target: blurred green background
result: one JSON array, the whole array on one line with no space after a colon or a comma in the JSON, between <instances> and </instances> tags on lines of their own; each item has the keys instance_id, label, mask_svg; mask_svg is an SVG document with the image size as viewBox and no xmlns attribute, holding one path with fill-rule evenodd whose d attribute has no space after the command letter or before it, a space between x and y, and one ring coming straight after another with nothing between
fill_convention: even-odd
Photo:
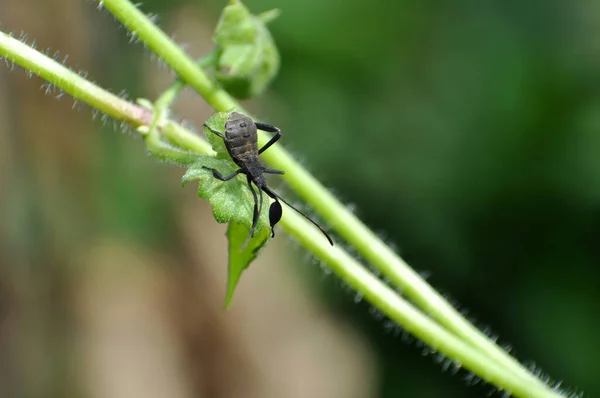
<instances>
[{"instance_id":1,"label":"blurred green background","mask_svg":"<svg viewBox=\"0 0 600 398\"><path fill-rule=\"evenodd\" d=\"M599 395L600 270L600 7L597 2L556 0L532 2L333 0L328 1L252 0L245 2L254 13L277 7L283 15L270 25L282 55L282 71L267 94L246 104L255 113L284 130L282 143L416 269L481 327L528 365L563 383L566 390ZM213 221L208 204L195 197L195 187L179 188L183 170L146 157L142 141L110 121L92 120L90 108L65 97L57 101L45 93L41 80L7 64L0 73L0 397L344 397L482 397L494 388L469 381L469 373L445 371L439 359L378 314L281 234L243 277L231 309L223 311L226 271L224 227ZM15 33L26 32L29 40L58 57L112 92L153 99L172 81L173 75L139 44L134 44L108 13L97 11L95 2L72 0L3 0L0 4L0 29ZM196 57L208 53L222 1L150 0L142 5L144 12L158 14L158 24ZM177 103L173 113L197 129L212 111L189 89ZM277 190L291 196L282 184Z\"/></svg>"}]
</instances>

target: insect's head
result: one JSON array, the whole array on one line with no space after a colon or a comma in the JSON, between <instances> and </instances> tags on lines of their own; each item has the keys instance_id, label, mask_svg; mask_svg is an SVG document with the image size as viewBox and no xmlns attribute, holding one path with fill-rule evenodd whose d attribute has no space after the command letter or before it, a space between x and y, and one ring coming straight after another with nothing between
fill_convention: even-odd
<instances>
[{"instance_id":1,"label":"insect's head","mask_svg":"<svg viewBox=\"0 0 600 398\"><path fill-rule=\"evenodd\" d=\"M245 115L236 112L232 112L225 124L225 134L227 138L248 138L255 137L257 133L257 128L255 124L251 118Z\"/></svg>"}]
</instances>

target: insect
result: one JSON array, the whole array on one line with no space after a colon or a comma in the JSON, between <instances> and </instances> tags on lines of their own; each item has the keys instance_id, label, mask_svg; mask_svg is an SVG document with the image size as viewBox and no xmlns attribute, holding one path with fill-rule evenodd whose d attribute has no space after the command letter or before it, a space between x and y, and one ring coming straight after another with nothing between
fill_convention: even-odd
<instances>
[{"instance_id":1,"label":"insect","mask_svg":"<svg viewBox=\"0 0 600 398\"><path fill-rule=\"evenodd\" d=\"M249 236L241 247L243 248L254 235L263 204L263 191L274 200L269 209L269 220L273 238L275 236L273 228L280 220L282 216L282 207L279 201L280 200L307 219L319 229L333 247L333 241L323 228L305 214L293 206L267 186L265 174L272 174L283 175L284 171L267 168L260 163L258 156L274 144L281 136L281 130L274 126L254 121L249 117L240 113L232 112L225 124L225 135L221 134L204 123L204 127L224 140L225 146L232 159L239 168L229 176L223 176L218 170L204 166L203 168L211 171L216 180L225 181L231 180L239 174L245 174L247 178L247 183L254 199L254 206L252 224ZM257 129L276 134L262 147L258 150L257 134ZM254 188L253 183L258 189L258 195Z\"/></svg>"}]
</instances>

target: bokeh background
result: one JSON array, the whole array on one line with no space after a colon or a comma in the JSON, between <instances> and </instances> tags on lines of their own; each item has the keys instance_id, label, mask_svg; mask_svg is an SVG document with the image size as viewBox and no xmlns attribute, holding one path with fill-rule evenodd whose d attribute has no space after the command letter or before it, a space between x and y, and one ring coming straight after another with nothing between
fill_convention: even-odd
<instances>
[{"instance_id":1,"label":"bokeh background","mask_svg":"<svg viewBox=\"0 0 600 398\"><path fill-rule=\"evenodd\" d=\"M594 1L551 0L543 2L492 1L276 0L248 0L246 4L256 13L278 6L284 13L271 26L284 62L279 76L267 94L246 104L258 115L285 130L281 142L408 261L483 329L511 348L521 361L589 397L600 395L600 267L600 6ZM20 68L2 65L0 73L0 397L184 398L193 397L482 397L494 390L459 372L455 375L435 362L437 358L371 308L281 233L244 275L230 310L222 310L226 273L225 228L214 221L207 203L195 198L195 187L180 188L182 170L147 157L141 140L109 121L93 120L91 109L65 96L58 102L37 77L28 78ZM154 99L174 77L140 44L134 44L109 14L82 0L1 0L0 23L2 31L23 32L40 48L68 57L67 64L113 92ZM141 9L158 15L158 23L196 58L212 49L211 32L225 1L148 0ZM212 112L197 95L188 89L175 106L175 114L197 128Z\"/></svg>"}]
</instances>

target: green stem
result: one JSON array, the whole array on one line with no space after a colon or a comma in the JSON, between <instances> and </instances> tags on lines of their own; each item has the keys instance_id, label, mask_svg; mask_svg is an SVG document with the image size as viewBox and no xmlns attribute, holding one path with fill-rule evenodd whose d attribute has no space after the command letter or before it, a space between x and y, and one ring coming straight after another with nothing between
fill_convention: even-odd
<instances>
[{"instance_id":1,"label":"green stem","mask_svg":"<svg viewBox=\"0 0 600 398\"><path fill-rule=\"evenodd\" d=\"M164 109L170 108L173 103L177 98L182 90L187 86L187 83L179 77L157 98L157 99L154 103L155 107L166 108ZM214 63L217 55L217 51L215 50L210 53L202 57L196 61L196 65L200 68L204 69L206 67Z\"/></svg>"},{"instance_id":2,"label":"green stem","mask_svg":"<svg viewBox=\"0 0 600 398\"><path fill-rule=\"evenodd\" d=\"M232 108L235 104L234 99L227 93L220 89L215 83L211 81L201 68L177 45L162 31L155 25L131 2L122 0L96 0L100 4L112 13L125 26L140 39L184 80L189 84L210 104L216 109L220 110ZM242 107L237 107L243 112Z\"/></svg>"},{"instance_id":3,"label":"green stem","mask_svg":"<svg viewBox=\"0 0 600 398\"><path fill-rule=\"evenodd\" d=\"M66 93L117 120L125 122L137 127L151 125L153 120L153 111L124 100L92 83L55 60L44 55L22 42L3 32L0 32L0 57L17 64L43 78ZM180 143L180 147L192 152L199 153L214 154L209 144L190 131L171 121L167 121L162 128L162 133L169 141ZM167 146L156 136L146 141L149 151L161 158L172 160L187 164L192 161L193 156L186 152L178 151L174 148Z\"/></svg>"},{"instance_id":4,"label":"green stem","mask_svg":"<svg viewBox=\"0 0 600 398\"><path fill-rule=\"evenodd\" d=\"M66 68L60 63L46 56L4 32L0 32L0 56L11 62L15 63L43 78L76 99L84 102L106 114L114 118L137 126L150 124L152 118L152 112L129 102L97 86L76 73Z\"/></svg>"},{"instance_id":5,"label":"green stem","mask_svg":"<svg viewBox=\"0 0 600 398\"><path fill-rule=\"evenodd\" d=\"M180 148L184 148L188 151L200 154L205 154L214 156L215 154L209 142L201 138L197 135L179 124L169 120L161 129L162 134L167 140Z\"/></svg>"},{"instance_id":6,"label":"green stem","mask_svg":"<svg viewBox=\"0 0 600 398\"><path fill-rule=\"evenodd\" d=\"M287 211L281 221L282 226L305 247L313 252L318 258L327 263L340 278L401 327L427 344L431 349L459 362L459 366L471 371L483 379L505 391L510 391L512 396L529 398L538 397L559 397L556 393L543 384L533 383L499 363L490 359L488 355L451 333L403 299L398 294L367 270L346 252L337 246L331 247L315 228L295 212Z\"/></svg>"},{"instance_id":7,"label":"green stem","mask_svg":"<svg viewBox=\"0 0 600 398\"><path fill-rule=\"evenodd\" d=\"M262 155L268 164L276 168L286 170L285 179L296 192L308 203L372 264L395 285L403 289L404 294L441 324L472 346L477 348L528 382L537 385L541 390L550 391L547 386L528 371L517 361L468 321L449 303L357 218L278 144ZM104 4L123 24L136 33L139 38L168 64L218 111L225 111L235 107L243 111L239 105L228 94L221 90L198 68L194 64L176 44L127 0L104 0ZM269 136L259 131L259 141L261 145L267 142Z\"/></svg>"},{"instance_id":8,"label":"green stem","mask_svg":"<svg viewBox=\"0 0 600 398\"><path fill-rule=\"evenodd\" d=\"M149 126L142 126L138 127L138 131L143 137L149 152L155 157L163 160L172 161L180 164L189 165L195 163L198 159L198 154L193 152L185 151L165 143L161 138L159 132L168 122L166 118L168 114L168 109L161 106L156 107L147 100L141 99L137 101L141 106L147 109L154 110L154 116L152 121Z\"/></svg>"},{"instance_id":9,"label":"green stem","mask_svg":"<svg viewBox=\"0 0 600 398\"><path fill-rule=\"evenodd\" d=\"M198 154L196 153L182 151L165 143L161 140L157 130L154 130L154 134L150 132L143 137L149 152L155 157L162 160L171 161L184 165L190 165L194 163L198 160Z\"/></svg>"},{"instance_id":10,"label":"green stem","mask_svg":"<svg viewBox=\"0 0 600 398\"><path fill-rule=\"evenodd\" d=\"M185 88L187 84L185 81L178 77L157 99L154 103L154 108L159 112L167 112L179 95L181 91ZM163 135L169 142L178 147L183 148L194 149L196 145L193 141L188 138L184 132L174 133L172 129L167 129L166 132L163 128ZM196 63L200 68L204 68L214 63L217 53L216 49L210 53L196 61Z\"/></svg>"}]
</instances>

